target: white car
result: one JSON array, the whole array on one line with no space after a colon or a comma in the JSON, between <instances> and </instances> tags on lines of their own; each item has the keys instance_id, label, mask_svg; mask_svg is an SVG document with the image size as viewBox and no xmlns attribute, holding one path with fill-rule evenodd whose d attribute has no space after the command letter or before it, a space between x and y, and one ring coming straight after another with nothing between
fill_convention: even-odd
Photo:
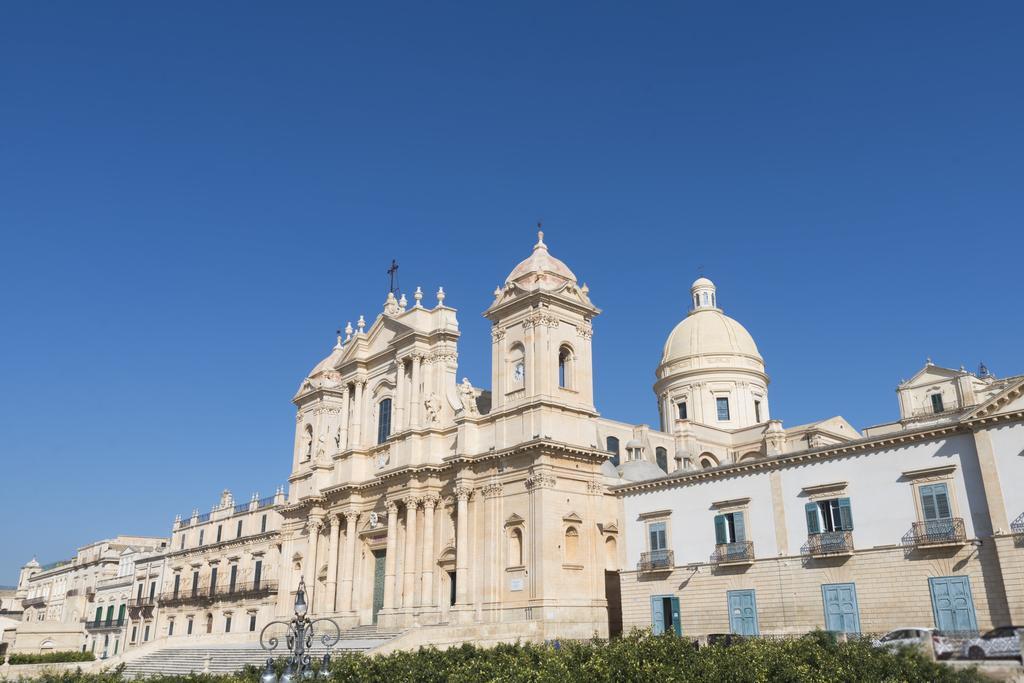
<instances>
[{"instance_id":1,"label":"white car","mask_svg":"<svg viewBox=\"0 0 1024 683\"><path fill-rule=\"evenodd\" d=\"M931 639L936 658L943 659L953 656L956 647L946 639L943 633L933 628L923 627L908 627L893 630L872 641L873 646L894 651L904 647L918 647L926 639Z\"/></svg>"},{"instance_id":2,"label":"white car","mask_svg":"<svg viewBox=\"0 0 1024 683\"><path fill-rule=\"evenodd\" d=\"M1022 656L1020 644L1020 638L1022 627L1016 626L1005 626L996 628L976 638L969 639L963 643L961 655L970 659L1009 658L1021 660Z\"/></svg>"}]
</instances>

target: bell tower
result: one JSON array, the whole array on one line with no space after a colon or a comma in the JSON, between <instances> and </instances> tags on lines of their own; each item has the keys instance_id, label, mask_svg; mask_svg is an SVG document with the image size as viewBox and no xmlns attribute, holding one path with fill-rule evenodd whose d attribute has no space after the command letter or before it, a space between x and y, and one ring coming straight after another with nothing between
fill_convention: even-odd
<instances>
[{"instance_id":1,"label":"bell tower","mask_svg":"<svg viewBox=\"0 0 1024 683\"><path fill-rule=\"evenodd\" d=\"M516 266L503 285L494 291L495 300L483 314L492 324L492 412L515 408L524 403L544 402L583 412L594 413L591 341L593 332L592 319L601 312L590 301L586 284L578 286L576 277L564 263L550 254L542 232L538 232L538 238L531 255Z\"/></svg>"}]
</instances>

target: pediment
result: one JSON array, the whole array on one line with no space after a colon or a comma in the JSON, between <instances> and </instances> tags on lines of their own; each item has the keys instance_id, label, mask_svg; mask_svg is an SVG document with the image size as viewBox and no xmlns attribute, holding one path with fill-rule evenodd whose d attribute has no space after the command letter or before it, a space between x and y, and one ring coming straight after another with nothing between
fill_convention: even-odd
<instances>
[{"instance_id":1,"label":"pediment","mask_svg":"<svg viewBox=\"0 0 1024 683\"><path fill-rule=\"evenodd\" d=\"M335 366L338 370L349 362L358 359L365 359L386 351L391 345L395 339L413 331L410 327L389 316L379 315L367 331L352 338Z\"/></svg>"},{"instance_id":2,"label":"pediment","mask_svg":"<svg viewBox=\"0 0 1024 683\"><path fill-rule=\"evenodd\" d=\"M525 523L525 520L519 515L513 512L505 521L504 526L509 527L507 526L521 525Z\"/></svg>"},{"instance_id":3,"label":"pediment","mask_svg":"<svg viewBox=\"0 0 1024 683\"><path fill-rule=\"evenodd\" d=\"M564 522L578 523L582 523L582 519L576 512L570 512L563 517Z\"/></svg>"},{"instance_id":4,"label":"pediment","mask_svg":"<svg viewBox=\"0 0 1024 683\"><path fill-rule=\"evenodd\" d=\"M1021 379L1008 387L1003 391L982 404L962 418L962 421L991 416L1000 413L1024 410L1024 379Z\"/></svg>"},{"instance_id":5,"label":"pediment","mask_svg":"<svg viewBox=\"0 0 1024 683\"><path fill-rule=\"evenodd\" d=\"M927 364L908 380L900 385L901 388L910 388L918 386L930 384L939 381L953 379L961 375L961 371L942 367L930 364Z\"/></svg>"}]
</instances>

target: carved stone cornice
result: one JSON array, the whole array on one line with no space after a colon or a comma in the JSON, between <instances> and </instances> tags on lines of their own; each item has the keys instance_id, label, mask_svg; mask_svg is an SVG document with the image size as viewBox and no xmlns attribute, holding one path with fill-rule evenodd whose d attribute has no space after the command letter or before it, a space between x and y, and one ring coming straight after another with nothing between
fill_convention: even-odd
<instances>
[{"instance_id":1,"label":"carved stone cornice","mask_svg":"<svg viewBox=\"0 0 1024 683\"><path fill-rule=\"evenodd\" d=\"M417 494L410 494L402 497L402 502L408 510L415 510L419 505L421 501L421 496Z\"/></svg>"},{"instance_id":2,"label":"carved stone cornice","mask_svg":"<svg viewBox=\"0 0 1024 683\"><path fill-rule=\"evenodd\" d=\"M319 518L313 517L308 520L306 526L311 536L312 535L318 534L324 526L324 521Z\"/></svg>"},{"instance_id":3,"label":"carved stone cornice","mask_svg":"<svg viewBox=\"0 0 1024 683\"><path fill-rule=\"evenodd\" d=\"M458 355L456 352L437 352L425 357L424 361L426 364L445 363L457 363Z\"/></svg>"},{"instance_id":4,"label":"carved stone cornice","mask_svg":"<svg viewBox=\"0 0 1024 683\"><path fill-rule=\"evenodd\" d=\"M537 311L527 316L523 321L523 325L524 329L530 329L534 327L544 326L552 328L556 328L560 325L560 320L552 314L541 311Z\"/></svg>"},{"instance_id":5,"label":"carved stone cornice","mask_svg":"<svg viewBox=\"0 0 1024 683\"><path fill-rule=\"evenodd\" d=\"M588 480L586 484L587 489L588 493L594 494L601 493L605 492L605 486L600 481L594 480Z\"/></svg>"}]
</instances>

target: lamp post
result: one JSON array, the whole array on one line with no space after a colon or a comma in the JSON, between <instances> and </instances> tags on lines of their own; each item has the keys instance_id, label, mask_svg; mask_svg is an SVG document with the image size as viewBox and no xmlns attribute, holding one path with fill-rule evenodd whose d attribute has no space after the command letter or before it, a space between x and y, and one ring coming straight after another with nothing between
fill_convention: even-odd
<instances>
[{"instance_id":1,"label":"lamp post","mask_svg":"<svg viewBox=\"0 0 1024 683\"><path fill-rule=\"evenodd\" d=\"M295 616L289 621L275 620L267 624L260 633L260 644L263 649L270 651L277 649L281 639L276 636L266 636L268 629L275 625L284 625L287 629L285 639L287 650L291 653L286 662L286 668L279 678L274 670L273 659L269 657L259 683L296 683L301 680L309 680L315 677L309 652L316 637L329 651L340 639L340 627L334 620L327 618L309 619L304 578L300 578L294 606ZM329 677L328 670L330 655L325 653L319 676L324 679ZM318 628L333 628L333 632L316 632Z\"/></svg>"}]
</instances>

